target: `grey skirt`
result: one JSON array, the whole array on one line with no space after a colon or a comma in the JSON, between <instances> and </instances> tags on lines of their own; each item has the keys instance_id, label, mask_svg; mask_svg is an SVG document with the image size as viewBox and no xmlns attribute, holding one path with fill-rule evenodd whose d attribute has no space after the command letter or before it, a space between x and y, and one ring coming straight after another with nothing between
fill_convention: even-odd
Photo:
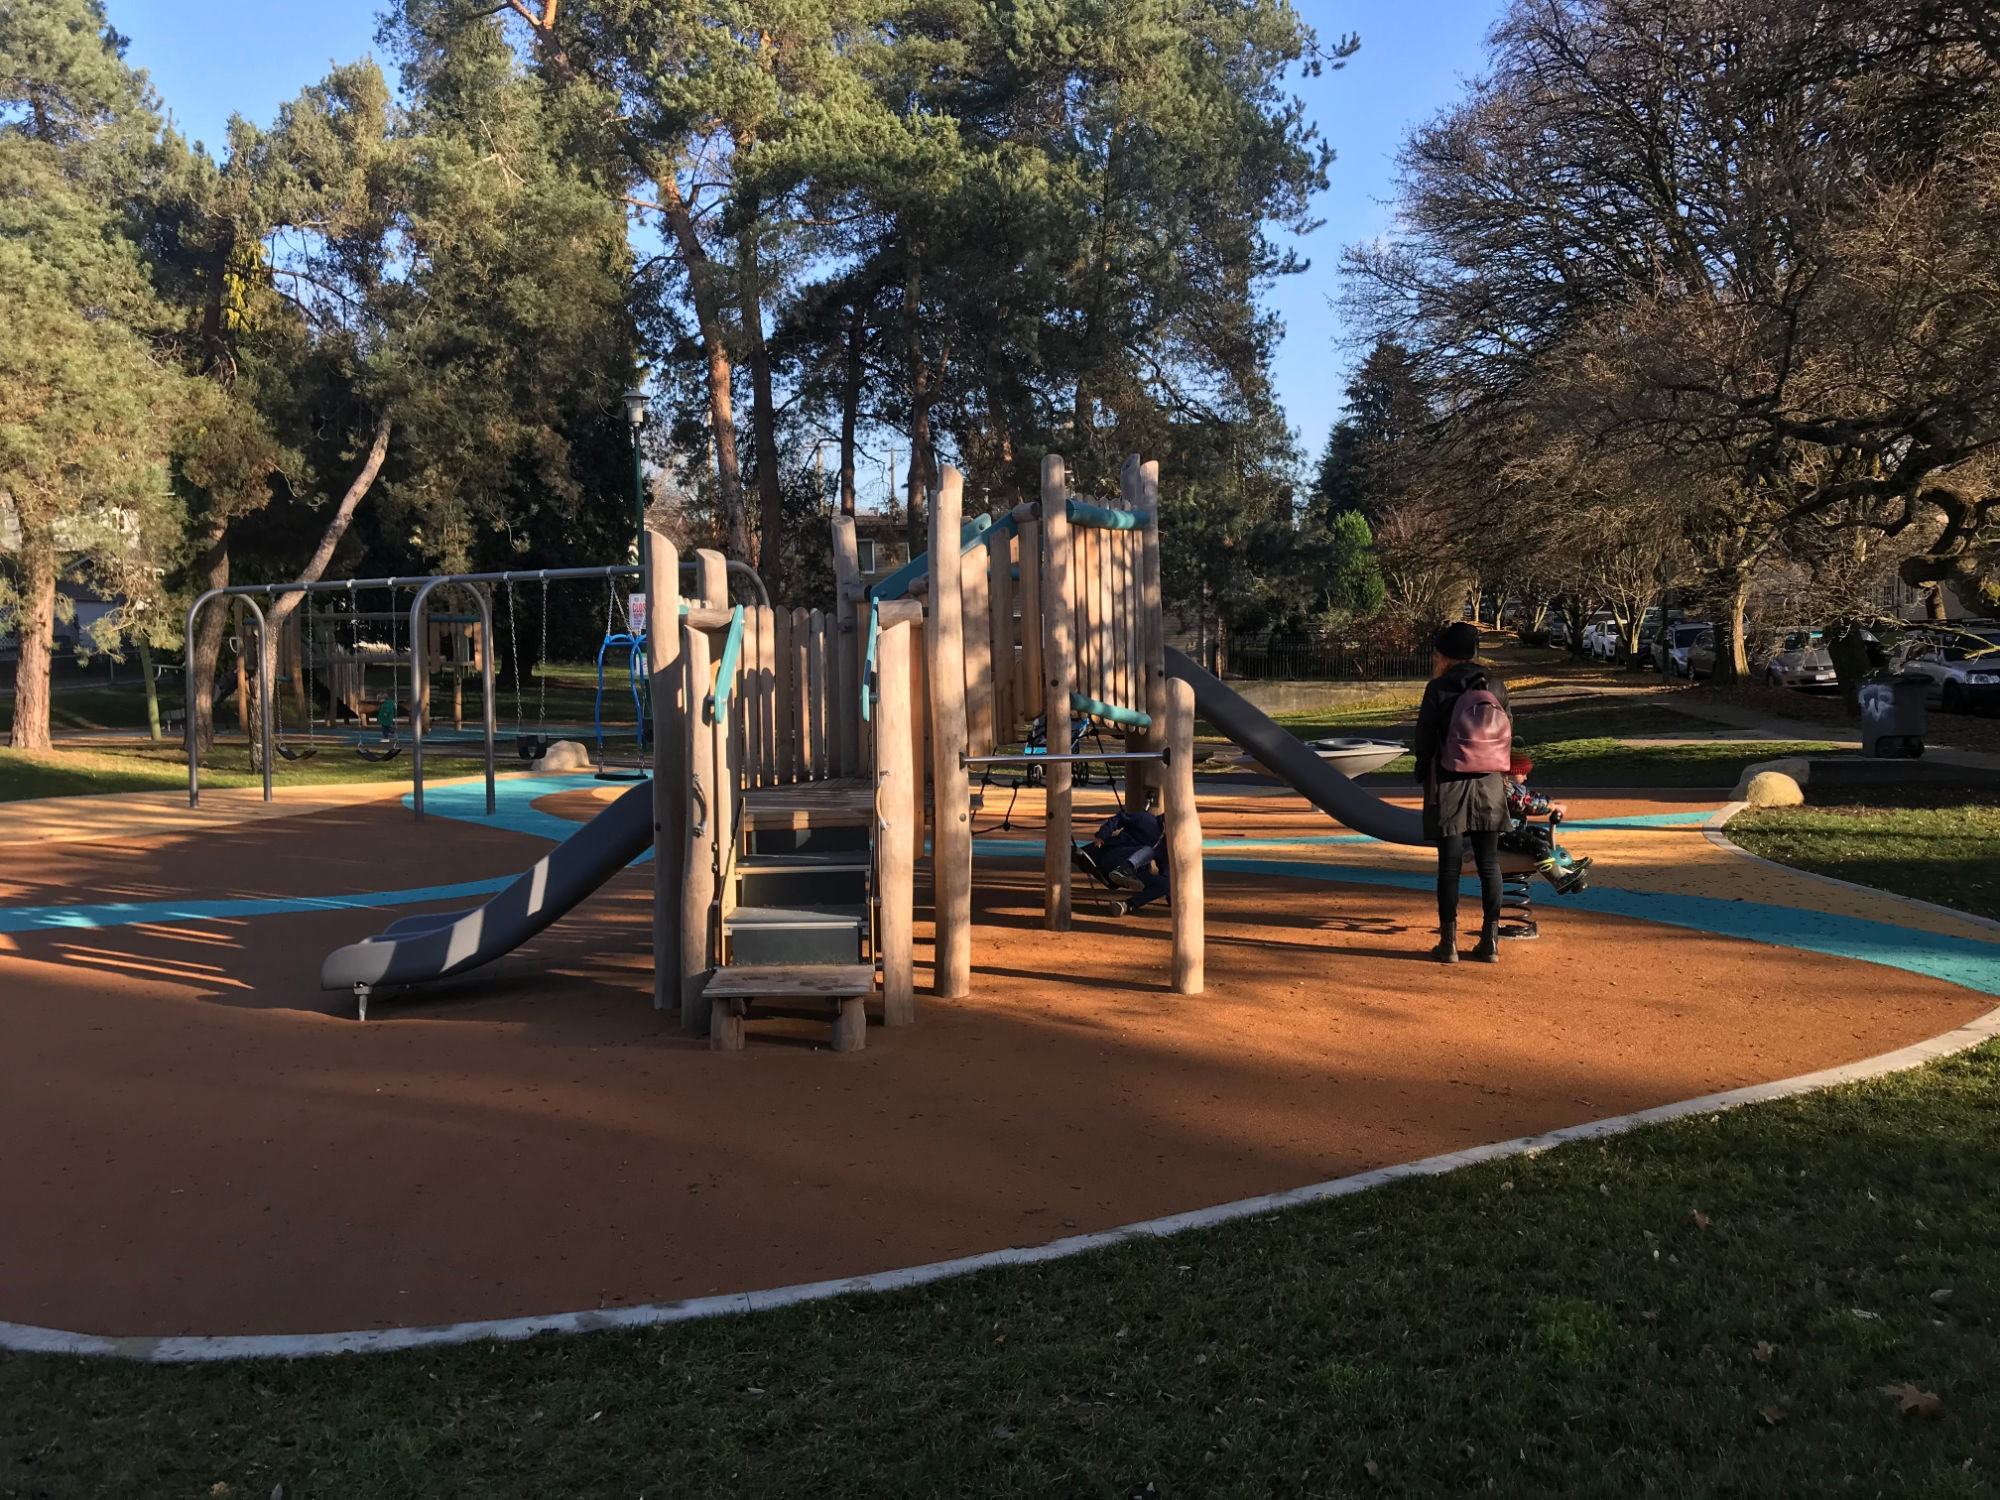
<instances>
[{"instance_id":1,"label":"grey skirt","mask_svg":"<svg viewBox=\"0 0 2000 1500\"><path fill-rule=\"evenodd\" d=\"M1512 826L1506 802L1505 777L1496 772L1458 779L1444 779L1426 789L1423 810L1423 832L1427 840L1482 831L1505 832Z\"/></svg>"}]
</instances>

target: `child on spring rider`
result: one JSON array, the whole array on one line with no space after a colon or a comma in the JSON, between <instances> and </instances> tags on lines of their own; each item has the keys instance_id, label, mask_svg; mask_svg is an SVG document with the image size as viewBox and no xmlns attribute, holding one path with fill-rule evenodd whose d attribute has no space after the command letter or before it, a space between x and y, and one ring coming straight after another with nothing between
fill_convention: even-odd
<instances>
[{"instance_id":1,"label":"child on spring rider","mask_svg":"<svg viewBox=\"0 0 2000 1500\"><path fill-rule=\"evenodd\" d=\"M1500 838L1502 849L1534 858L1537 870L1561 896L1585 890L1591 858L1574 859L1554 838L1555 831L1566 816L1566 806L1528 788L1525 782L1533 767L1532 760L1517 752L1512 756L1506 783L1507 805L1514 827ZM1531 824L1532 817L1546 817L1546 824Z\"/></svg>"}]
</instances>

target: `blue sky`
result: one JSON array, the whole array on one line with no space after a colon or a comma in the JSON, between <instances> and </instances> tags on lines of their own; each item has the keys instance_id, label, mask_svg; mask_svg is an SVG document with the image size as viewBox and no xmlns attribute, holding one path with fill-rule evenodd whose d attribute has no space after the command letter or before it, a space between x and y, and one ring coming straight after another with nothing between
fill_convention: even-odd
<instances>
[{"instance_id":1,"label":"blue sky","mask_svg":"<svg viewBox=\"0 0 2000 1500\"><path fill-rule=\"evenodd\" d=\"M1299 84L1321 133L1339 153L1318 210L1324 226L1297 247L1313 261L1308 273L1283 280L1267 301L1287 324L1276 367L1277 392L1309 458L1316 456L1343 400L1342 388L1354 358L1329 299L1336 290L1340 246L1372 238L1388 227L1394 153L1407 130L1449 103L1480 66L1483 36L1502 10L1503 0L1294 0L1324 39L1358 31L1363 48L1341 71ZM217 149L232 111L267 124L280 104L337 61L349 61L372 49L375 6L366 0L218 0L193 8L181 0L108 0L112 23L132 39L130 61L147 69L183 131Z\"/></svg>"}]
</instances>

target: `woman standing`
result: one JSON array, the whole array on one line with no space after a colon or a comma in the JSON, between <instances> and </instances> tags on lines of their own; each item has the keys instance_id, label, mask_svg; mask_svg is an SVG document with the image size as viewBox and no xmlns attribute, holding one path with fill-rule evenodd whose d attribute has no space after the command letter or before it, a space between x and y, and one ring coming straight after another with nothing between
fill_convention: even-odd
<instances>
[{"instance_id":1,"label":"woman standing","mask_svg":"<svg viewBox=\"0 0 2000 1500\"><path fill-rule=\"evenodd\" d=\"M1438 847L1437 894L1439 941L1431 956L1444 963L1458 962L1457 915L1464 858L1469 843L1480 880L1483 920L1481 939L1471 955L1476 961L1497 962L1501 893L1498 838L1510 827L1504 777L1511 749L1511 714L1503 684L1476 662L1479 640L1476 626L1462 621L1440 630L1434 646L1433 673L1420 705L1414 745L1417 778L1424 788L1423 831Z\"/></svg>"}]
</instances>

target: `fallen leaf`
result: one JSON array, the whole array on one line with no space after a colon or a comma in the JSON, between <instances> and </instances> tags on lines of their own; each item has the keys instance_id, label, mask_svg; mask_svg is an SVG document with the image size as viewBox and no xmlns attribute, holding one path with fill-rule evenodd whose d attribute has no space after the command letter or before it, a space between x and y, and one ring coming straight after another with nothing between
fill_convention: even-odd
<instances>
[{"instance_id":1,"label":"fallen leaf","mask_svg":"<svg viewBox=\"0 0 2000 1500\"><path fill-rule=\"evenodd\" d=\"M993 1430L993 1436L998 1439L1003 1440L1011 1439L1015 1434L1015 1429L1004 1421L995 1426Z\"/></svg>"},{"instance_id":2,"label":"fallen leaf","mask_svg":"<svg viewBox=\"0 0 2000 1500\"><path fill-rule=\"evenodd\" d=\"M1786 1420L1787 1414L1782 1407L1768 1405L1760 1409L1760 1415L1769 1426L1776 1426Z\"/></svg>"},{"instance_id":3,"label":"fallen leaf","mask_svg":"<svg viewBox=\"0 0 2000 1500\"><path fill-rule=\"evenodd\" d=\"M1896 1401L1899 1412L1927 1417L1936 1417L1942 1413L1943 1403L1936 1394L1920 1390L1914 1384L1905 1382L1900 1384L1884 1385L1878 1388L1880 1392Z\"/></svg>"},{"instance_id":4,"label":"fallen leaf","mask_svg":"<svg viewBox=\"0 0 2000 1500\"><path fill-rule=\"evenodd\" d=\"M1851 1314L1858 1319L1865 1321L1880 1321L1880 1314L1860 1308L1850 1308Z\"/></svg>"},{"instance_id":5,"label":"fallen leaf","mask_svg":"<svg viewBox=\"0 0 2000 1500\"><path fill-rule=\"evenodd\" d=\"M1372 1478L1379 1478L1381 1473L1380 1465L1372 1458L1365 1461L1363 1470Z\"/></svg>"},{"instance_id":6,"label":"fallen leaf","mask_svg":"<svg viewBox=\"0 0 2000 1500\"><path fill-rule=\"evenodd\" d=\"M1759 1341L1752 1352L1753 1358L1761 1363L1770 1363L1776 1352L1776 1346L1768 1341Z\"/></svg>"},{"instance_id":7,"label":"fallen leaf","mask_svg":"<svg viewBox=\"0 0 2000 1500\"><path fill-rule=\"evenodd\" d=\"M1711 1220L1697 1208L1692 1214L1693 1220L1697 1228L1705 1229L1710 1226Z\"/></svg>"},{"instance_id":8,"label":"fallen leaf","mask_svg":"<svg viewBox=\"0 0 2000 1500\"><path fill-rule=\"evenodd\" d=\"M1506 1180L1501 1185L1501 1191L1513 1191L1515 1187L1513 1180Z\"/></svg>"},{"instance_id":9,"label":"fallen leaf","mask_svg":"<svg viewBox=\"0 0 2000 1500\"><path fill-rule=\"evenodd\" d=\"M1942 1307L1951 1303L1955 1294L1952 1288L1940 1288L1929 1294L1929 1300L1935 1305Z\"/></svg>"}]
</instances>

